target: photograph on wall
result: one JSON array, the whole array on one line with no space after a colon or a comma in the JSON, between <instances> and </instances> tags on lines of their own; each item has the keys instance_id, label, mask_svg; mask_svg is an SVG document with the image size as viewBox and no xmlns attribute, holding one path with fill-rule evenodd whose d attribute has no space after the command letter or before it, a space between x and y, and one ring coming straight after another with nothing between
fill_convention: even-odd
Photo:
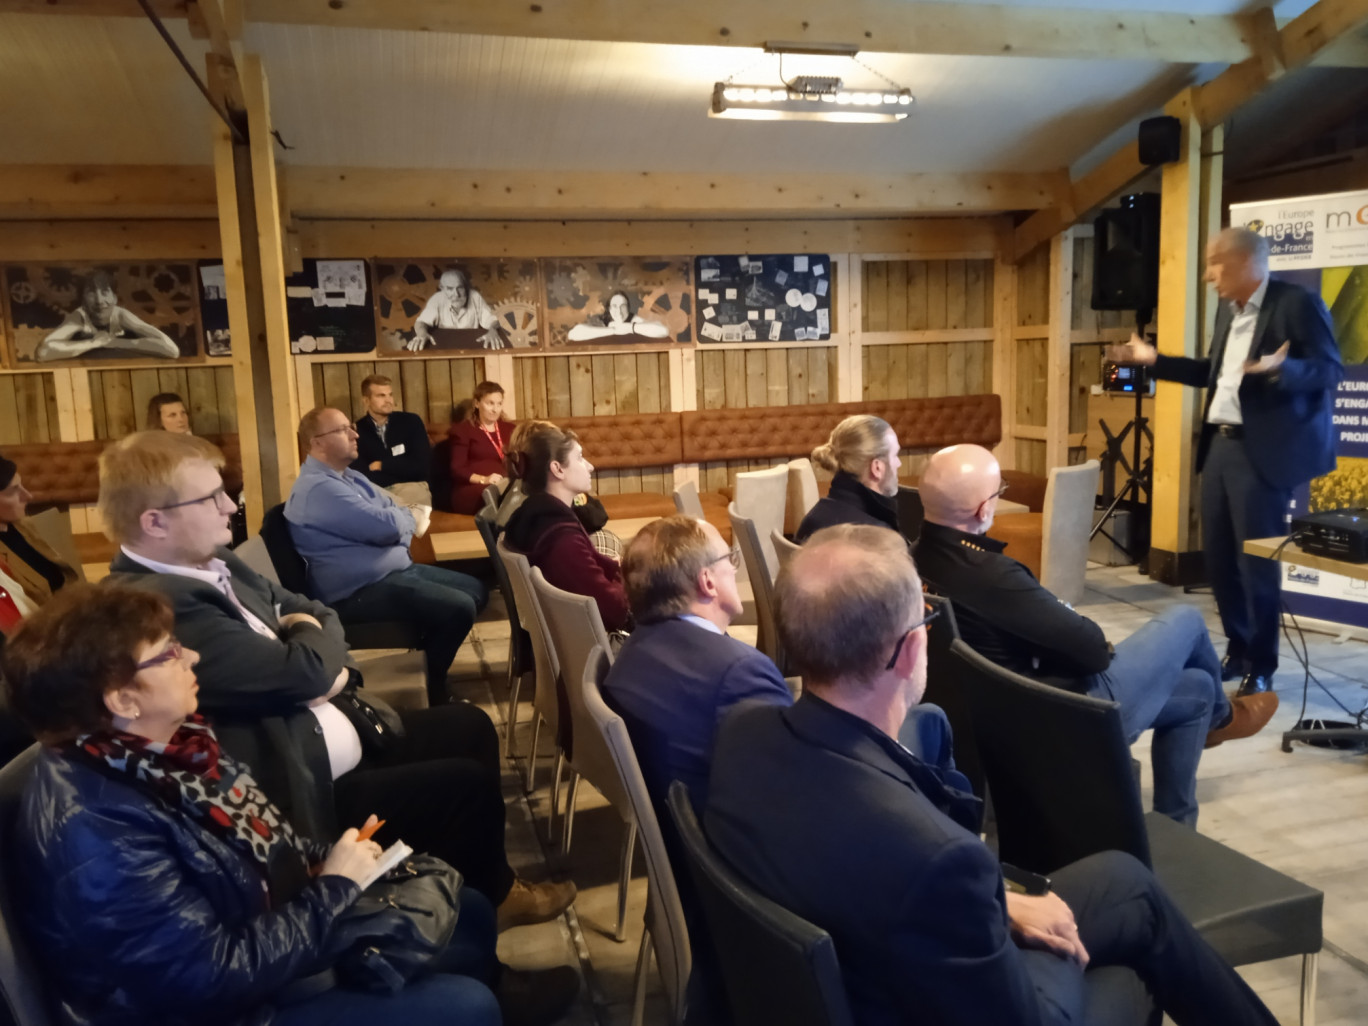
<instances>
[{"instance_id":1,"label":"photograph on wall","mask_svg":"<svg viewBox=\"0 0 1368 1026\"><path fill-rule=\"evenodd\" d=\"M380 349L398 355L435 350L490 350L535 348L540 345L539 292L536 260L475 259L469 260L412 259L375 262Z\"/></svg>"},{"instance_id":2,"label":"photograph on wall","mask_svg":"<svg viewBox=\"0 0 1368 1026\"><path fill-rule=\"evenodd\" d=\"M200 278L200 316L207 355L211 357L231 357L231 341L224 265L218 261L201 261L198 270Z\"/></svg>"},{"instance_id":3,"label":"photograph on wall","mask_svg":"<svg viewBox=\"0 0 1368 1026\"><path fill-rule=\"evenodd\" d=\"M199 301L195 265L189 262L69 265L30 263L4 267L6 319L10 327L13 354L17 364L152 358L174 360L198 357L200 349Z\"/></svg>"},{"instance_id":4,"label":"photograph on wall","mask_svg":"<svg viewBox=\"0 0 1368 1026\"><path fill-rule=\"evenodd\" d=\"M831 262L826 254L705 256L696 258L696 292L700 343L744 342L815 341L831 338Z\"/></svg>"},{"instance_id":5,"label":"photograph on wall","mask_svg":"<svg viewBox=\"0 0 1368 1026\"><path fill-rule=\"evenodd\" d=\"M286 277L286 308L292 352L299 354L326 353L366 353L376 349L375 315L369 282L369 265L362 259L305 259L302 271Z\"/></svg>"},{"instance_id":6,"label":"photograph on wall","mask_svg":"<svg viewBox=\"0 0 1368 1026\"><path fill-rule=\"evenodd\" d=\"M693 342L691 318L692 306L689 260L677 258L574 258L543 261L543 276L545 281L547 333L551 346L614 346Z\"/></svg>"}]
</instances>

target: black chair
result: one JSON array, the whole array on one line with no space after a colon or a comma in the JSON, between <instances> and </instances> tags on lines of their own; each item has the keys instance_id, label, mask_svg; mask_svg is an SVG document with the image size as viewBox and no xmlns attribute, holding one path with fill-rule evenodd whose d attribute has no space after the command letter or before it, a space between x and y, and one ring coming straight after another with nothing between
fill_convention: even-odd
<instances>
[{"instance_id":1,"label":"black chair","mask_svg":"<svg viewBox=\"0 0 1368 1026\"><path fill-rule=\"evenodd\" d=\"M429 483L434 509L443 512L454 512L451 508L451 497L452 485L450 461L451 439L447 437L442 439L433 446L431 452L429 474Z\"/></svg>"},{"instance_id":2,"label":"black chair","mask_svg":"<svg viewBox=\"0 0 1368 1026\"><path fill-rule=\"evenodd\" d=\"M535 670L531 638L521 626L513 590L506 567L497 549L498 529L496 525L497 507L487 507L475 515L475 524L485 545L495 573L496 584L503 598L510 626L508 666L508 680L509 698L505 729L505 757L513 757L517 754L513 749L517 708L523 676Z\"/></svg>"},{"instance_id":3,"label":"black chair","mask_svg":"<svg viewBox=\"0 0 1368 1026\"><path fill-rule=\"evenodd\" d=\"M281 586L290 591L311 597L306 585L307 577L307 563L295 548L284 513L284 504L279 504L266 511L262 521L261 536ZM342 624L348 647L354 650L393 649L410 650L423 650L423 639L420 631L414 624L397 620Z\"/></svg>"},{"instance_id":4,"label":"black chair","mask_svg":"<svg viewBox=\"0 0 1368 1026\"><path fill-rule=\"evenodd\" d=\"M1117 704L1045 685L1003 669L956 640L951 650L971 705L980 758L994 800L1000 855L1003 861L1044 874L1091 854L1112 849L1127 852L1150 867L1181 910L1222 956L1235 966L1302 954L1302 1023L1313 1022L1318 953L1322 945L1323 893L1156 813L1144 814Z\"/></svg>"},{"instance_id":5,"label":"black chair","mask_svg":"<svg viewBox=\"0 0 1368 1026\"><path fill-rule=\"evenodd\" d=\"M924 507L917 488L910 486L900 485L896 497L896 513L899 530L909 542L914 542L918 539L924 519Z\"/></svg>"},{"instance_id":6,"label":"black chair","mask_svg":"<svg viewBox=\"0 0 1368 1026\"><path fill-rule=\"evenodd\" d=\"M15 1026L49 1026L54 1022L51 997L45 990L43 979L20 931L19 914L15 900L13 868L8 859L0 857L0 999L0 1023L11 1023ZM31 775L40 747L32 745L5 765L0 771L0 853L13 853L22 793Z\"/></svg>"},{"instance_id":7,"label":"black chair","mask_svg":"<svg viewBox=\"0 0 1368 1026\"><path fill-rule=\"evenodd\" d=\"M951 658L951 646L960 636L953 608L949 599L927 594L924 599L932 608L940 610L937 620L928 626L927 682L922 701L935 704L943 709L951 725L953 736L953 750L956 766L969 780L976 795L986 799L986 785L978 750L969 698L959 678L958 668Z\"/></svg>"},{"instance_id":8,"label":"black chair","mask_svg":"<svg viewBox=\"0 0 1368 1026\"><path fill-rule=\"evenodd\" d=\"M708 933L716 952L735 1026L851 1026L853 1021L831 935L752 890L713 851L698 822L684 784L674 780L669 789L668 806L685 851L690 873L698 892Z\"/></svg>"}]
</instances>

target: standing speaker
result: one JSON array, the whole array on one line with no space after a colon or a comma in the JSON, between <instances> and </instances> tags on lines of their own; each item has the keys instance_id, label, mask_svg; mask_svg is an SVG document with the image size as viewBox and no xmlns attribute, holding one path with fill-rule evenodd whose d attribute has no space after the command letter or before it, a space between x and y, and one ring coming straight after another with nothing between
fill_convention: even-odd
<instances>
[{"instance_id":1,"label":"standing speaker","mask_svg":"<svg viewBox=\"0 0 1368 1026\"><path fill-rule=\"evenodd\" d=\"M1156 193L1142 193L1121 198L1121 208L1103 210L1094 223L1094 243L1092 309L1153 311L1157 303L1160 211L1160 196Z\"/></svg>"}]
</instances>

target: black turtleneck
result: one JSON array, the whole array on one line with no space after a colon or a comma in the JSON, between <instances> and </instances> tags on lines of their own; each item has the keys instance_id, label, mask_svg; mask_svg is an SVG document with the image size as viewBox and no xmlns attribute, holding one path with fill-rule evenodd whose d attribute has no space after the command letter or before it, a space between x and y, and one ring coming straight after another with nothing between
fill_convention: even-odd
<instances>
[{"instance_id":1,"label":"black turtleneck","mask_svg":"<svg viewBox=\"0 0 1368 1026\"><path fill-rule=\"evenodd\" d=\"M795 535L795 541L801 544L812 534L823 528L840 524L866 524L899 530L896 500L871 490L853 476L843 471L838 471L832 481L828 496L820 500L804 517Z\"/></svg>"}]
</instances>

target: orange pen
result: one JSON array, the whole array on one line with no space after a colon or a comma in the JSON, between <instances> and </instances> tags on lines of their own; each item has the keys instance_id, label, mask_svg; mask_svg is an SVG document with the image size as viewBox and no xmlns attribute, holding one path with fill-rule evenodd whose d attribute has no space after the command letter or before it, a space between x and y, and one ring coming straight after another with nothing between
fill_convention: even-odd
<instances>
[{"instance_id":1,"label":"orange pen","mask_svg":"<svg viewBox=\"0 0 1368 1026\"><path fill-rule=\"evenodd\" d=\"M378 820L369 826L361 828L358 833L357 840L362 841L369 840L381 827L385 825L386 820Z\"/></svg>"}]
</instances>

